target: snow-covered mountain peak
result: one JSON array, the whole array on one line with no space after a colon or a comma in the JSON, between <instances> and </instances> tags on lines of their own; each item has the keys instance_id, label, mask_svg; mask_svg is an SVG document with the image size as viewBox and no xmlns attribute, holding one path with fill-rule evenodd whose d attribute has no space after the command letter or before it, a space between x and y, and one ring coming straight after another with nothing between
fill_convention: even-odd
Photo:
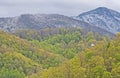
<instances>
[{"instance_id":1,"label":"snow-covered mountain peak","mask_svg":"<svg viewBox=\"0 0 120 78\"><path fill-rule=\"evenodd\" d=\"M83 13L77 16L76 15L76 19L78 19L91 24L96 26L107 30L113 33L115 33L119 32L120 28L120 13L111 9L109 9L105 7L100 7L98 8L97 8L93 10Z\"/></svg>"}]
</instances>

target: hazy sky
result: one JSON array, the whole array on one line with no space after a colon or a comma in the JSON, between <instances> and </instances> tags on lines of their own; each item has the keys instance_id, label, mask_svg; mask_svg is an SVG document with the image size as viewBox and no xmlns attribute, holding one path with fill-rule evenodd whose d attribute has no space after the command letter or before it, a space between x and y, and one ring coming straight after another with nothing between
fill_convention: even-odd
<instances>
[{"instance_id":1,"label":"hazy sky","mask_svg":"<svg viewBox=\"0 0 120 78\"><path fill-rule=\"evenodd\" d=\"M17 15L23 14L30 13L28 14L44 13L50 14L53 13L57 13L69 16L75 16L83 12L88 11L92 9L94 9L98 7L105 7L110 8L114 10L116 10L120 12L120 0L0 0L0 17L15 16L19 16Z\"/></svg>"}]
</instances>

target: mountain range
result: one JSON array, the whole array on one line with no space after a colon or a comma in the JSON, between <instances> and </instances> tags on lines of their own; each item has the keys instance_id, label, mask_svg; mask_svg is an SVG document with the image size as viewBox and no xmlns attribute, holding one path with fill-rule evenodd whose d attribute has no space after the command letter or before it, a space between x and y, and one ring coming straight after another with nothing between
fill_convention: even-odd
<instances>
[{"instance_id":1,"label":"mountain range","mask_svg":"<svg viewBox=\"0 0 120 78\"><path fill-rule=\"evenodd\" d=\"M46 28L58 28L63 27L67 28L72 27L76 27L88 30L89 31L98 32L100 34L107 34L114 35L118 32L120 31L120 13L110 9L103 7L99 7L99 8L86 12L74 17L70 17L58 14L33 14L35 15L31 14L25 14L18 16L14 17L0 18L0 29L1 29L8 32L13 32L17 30L24 29L33 29L38 30Z\"/></svg>"},{"instance_id":2,"label":"mountain range","mask_svg":"<svg viewBox=\"0 0 120 78\"><path fill-rule=\"evenodd\" d=\"M84 13L74 17L70 17L62 15L56 14L25 14L18 16L14 17L0 18L0 72L0 78L120 78L120 44L120 34L119 34L115 37L116 33L120 31L119 30L118 28L116 32L115 29L113 29L109 30L103 26L102 22L100 26L98 26L88 21L82 20L82 16L87 15ZM105 7L100 7L87 13L89 16L92 11L93 14L93 11L97 12L97 14L96 18L102 15L107 17L104 18L110 18L115 11L110 15L108 14L110 9L104 8ZM113 23L117 25L114 19L110 22ZM104 10L101 13L101 9L103 9L107 10L104 14ZM118 12L115 14L117 18L119 17ZM92 22L96 22L94 15L93 17L94 21ZM108 24L109 20L105 19L106 20L107 20L106 24ZM105 20L103 20L102 17L100 22ZM119 28L119 23L118 26Z\"/></svg>"}]
</instances>

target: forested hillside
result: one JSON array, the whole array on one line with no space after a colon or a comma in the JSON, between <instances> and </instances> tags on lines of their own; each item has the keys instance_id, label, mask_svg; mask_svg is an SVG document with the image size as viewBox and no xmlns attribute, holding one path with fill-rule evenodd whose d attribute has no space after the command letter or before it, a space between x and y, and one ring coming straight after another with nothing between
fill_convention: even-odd
<instances>
[{"instance_id":1,"label":"forested hillside","mask_svg":"<svg viewBox=\"0 0 120 78\"><path fill-rule=\"evenodd\" d=\"M110 39L106 37L108 36L102 35L101 35L91 32L89 32L85 30L78 28L58 28L50 29L52 28L48 28L43 30L38 31L34 30L20 30L14 33L16 35L24 39L26 39L31 42L34 43L41 48L45 49L46 50L55 54L58 54L64 56L66 58L70 59L74 57L77 53L85 50L86 48L91 47L91 43L92 44L96 45L97 43L105 38Z\"/></svg>"},{"instance_id":2,"label":"forested hillside","mask_svg":"<svg viewBox=\"0 0 120 78\"><path fill-rule=\"evenodd\" d=\"M0 73L1 71L0 76L0 78L19 78L19 77L16 77L22 74L24 76L28 76L32 74L32 73L36 73L36 72L48 67L60 65L58 64L60 63L66 60L67 59L62 56L55 54L49 52L43 49L39 48L40 47L32 43L27 41L28 40L21 39L18 37L14 36L10 34L8 34L2 31L0 31ZM25 77L21 77L20 78L24 78ZM14 72L16 73L13 73Z\"/></svg>"},{"instance_id":3,"label":"forested hillside","mask_svg":"<svg viewBox=\"0 0 120 78\"><path fill-rule=\"evenodd\" d=\"M52 29L48 28L46 29L42 29L38 31L34 30L22 30L16 31L12 34L1 31L0 32L0 78L119 78L120 76L120 44L120 34L119 34L115 37L109 37L104 35L100 35L96 33L90 32L82 29L76 28L65 28L67 29L61 28L54 28Z\"/></svg>"},{"instance_id":4,"label":"forested hillside","mask_svg":"<svg viewBox=\"0 0 120 78\"><path fill-rule=\"evenodd\" d=\"M97 44L93 47L86 48L84 51L81 51L76 54L75 57L66 62L61 65L57 67L51 67L47 70L43 70L42 72L38 72L37 74L30 75L32 76L29 78L120 78L120 46L119 48L120 44L120 34L118 34L116 38L112 40L109 41L109 42L104 39L103 40L98 42L98 44Z\"/></svg>"}]
</instances>

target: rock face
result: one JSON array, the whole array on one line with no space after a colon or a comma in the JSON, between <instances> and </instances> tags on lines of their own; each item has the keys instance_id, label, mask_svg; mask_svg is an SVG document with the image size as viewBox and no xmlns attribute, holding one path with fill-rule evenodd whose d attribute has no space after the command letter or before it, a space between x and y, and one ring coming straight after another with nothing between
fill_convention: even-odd
<instances>
[{"instance_id":1,"label":"rock face","mask_svg":"<svg viewBox=\"0 0 120 78\"><path fill-rule=\"evenodd\" d=\"M36 15L29 14L25 14L17 17L1 18L0 19L0 29L1 29L8 32L13 32L14 30L25 29L33 29L37 30L45 28L51 28L66 27L64 28L69 27L79 27L85 29L89 31L97 32L101 34L112 34L113 36L113 33L111 33L105 30L100 28L101 27L97 27L88 23L84 22L80 20L73 19L72 17L68 17L63 15L55 14L34 14Z\"/></svg>"},{"instance_id":2,"label":"rock face","mask_svg":"<svg viewBox=\"0 0 120 78\"><path fill-rule=\"evenodd\" d=\"M86 12L79 15L74 18L88 23L89 23L93 25L104 29L113 33L116 33L120 31L120 13L116 11L103 7L99 7L99 8Z\"/></svg>"}]
</instances>

